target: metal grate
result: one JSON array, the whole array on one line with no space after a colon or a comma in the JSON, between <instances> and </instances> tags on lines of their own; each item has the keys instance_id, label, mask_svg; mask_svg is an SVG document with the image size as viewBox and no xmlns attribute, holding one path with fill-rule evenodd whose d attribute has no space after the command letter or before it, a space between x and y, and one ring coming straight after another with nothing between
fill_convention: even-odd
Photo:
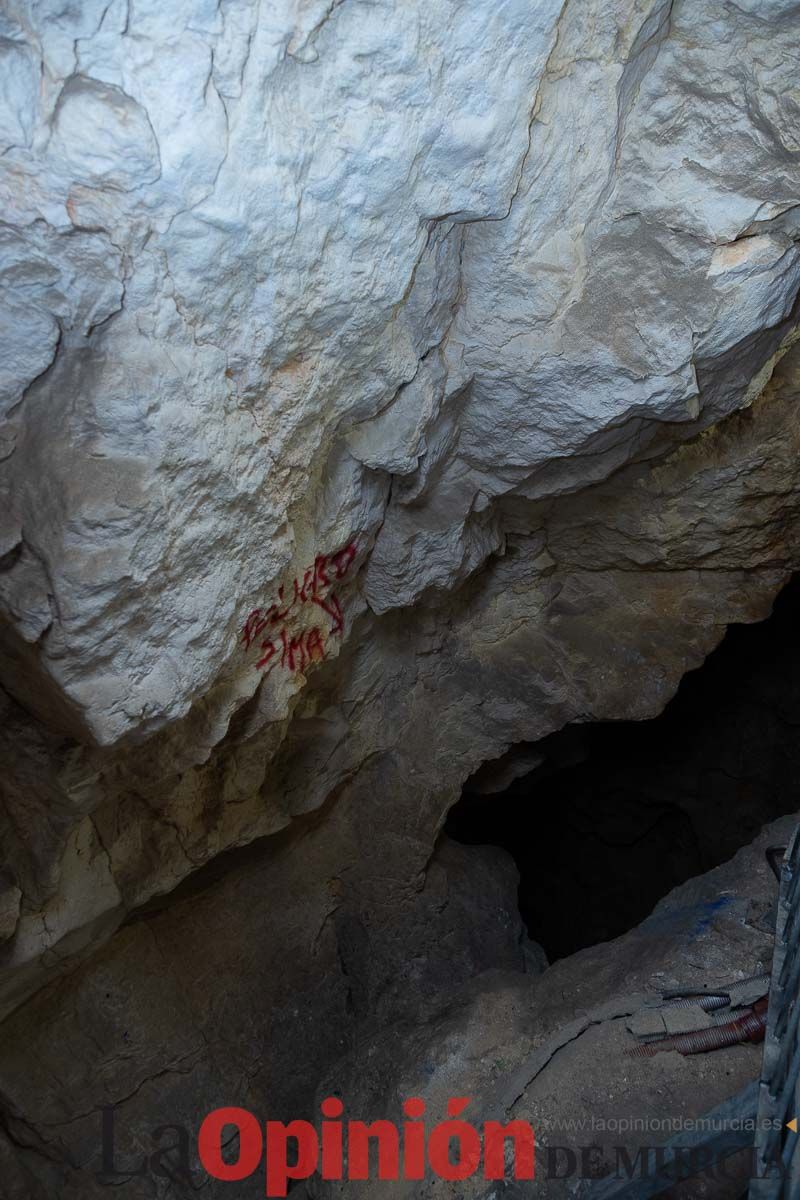
<instances>
[{"instance_id":1,"label":"metal grate","mask_svg":"<svg viewBox=\"0 0 800 1200\"><path fill-rule=\"evenodd\" d=\"M800 1118L800 916L800 827L798 827L786 852L782 869L769 1007L760 1090L756 1147L756 1176L750 1184L749 1200L797 1200L800 1195L800 1135L788 1127L788 1123Z\"/></svg>"}]
</instances>

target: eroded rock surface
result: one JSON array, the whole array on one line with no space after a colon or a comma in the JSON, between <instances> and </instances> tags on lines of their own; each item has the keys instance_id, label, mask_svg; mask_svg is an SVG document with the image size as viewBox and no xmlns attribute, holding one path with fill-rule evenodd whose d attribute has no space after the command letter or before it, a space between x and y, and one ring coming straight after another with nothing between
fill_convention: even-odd
<instances>
[{"instance_id":1,"label":"eroded rock surface","mask_svg":"<svg viewBox=\"0 0 800 1200\"><path fill-rule=\"evenodd\" d=\"M515 743L533 741L571 721L652 717L734 621L759 620L799 561L796 298L800 284L796 69L800 5L782 0L618 0L580 4L432 0L418 4L93 1L75 6L9 0L0 16L1 329L0 578L3 777L0 1005L22 1040L34 1025L61 1040L71 1019L62 974L77 970L102 1009L104 957L130 954L126 986L108 997L115 1040L145 1003L149 923L120 925L174 899L196 872L232 869L227 853L267 854L272 901L253 899L259 957L279 963L286 994L300 996L270 1046L299 1040L334 1007L338 1031L312 1052L297 1102L371 1011L402 1013L409 905L429 888L436 837L465 777ZM116 1091L190 1064L213 1016L201 1007L186 1040L115 1052ZM55 1123L92 1110L104 1049L85 1049L92 1093L54 1084ZM471 962L465 919L445 952ZM274 1063L263 1104L284 1104ZM430 991L458 989L442 967ZM225 939L245 937L222 912ZM268 1021L270 991L251 1020Z\"/></svg>"},{"instance_id":2,"label":"eroded rock surface","mask_svg":"<svg viewBox=\"0 0 800 1200\"><path fill-rule=\"evenodd\" d=\"M368 1120L376 1111L402 1126L402 1101L411 1096L424 1098L430 1127L445 1119L447 1100L455 1095L472 1099L464 1118L480 1128L486 1120L524 1119L536 1129L538 1177L510 1194L546 1197L550 1200L585 1194L592 1173L614 1169L616 1148L623 1147L633 1162L641 1148L660 1146L677 1132L669 1123L700 1118L745 1087L761 1070L761 1046L743 1044L687 1058L674 1052L638 1059L627 1054L638 1043L628 1028L631 1016L672 988L716 988L771 970L773 940L769 913L774 911L778 889L763 852L768 845L785 844L798 823L795 815L769 825L759 838L725 865L678 888L658 904L649 918L623 938L588 949L555 964L537 981L492 971L465 990L461 1006L427 1014L425 1022L403 1023L379 1033L337 1064L320 1086L319 1099L334 1093L346 1099L348 1118ZM685 1190L665 1193L686 1199L736 1196L747 1184L747 1164L732 1163L727 1178L694 1180ZM391 1200L452 1197L453 1182L385 1182L380 1185ZM326 1183L315 1178L308 1191L317 1199L372 1196L375 1183ZM457 1186L465 1200L489 1200L495 1188L478 1174ZM581 1150L594 1146L583 1170L588 1179L581 1183ZM576 1154L576 1168L570 1172L567 1153Z\"/></svg>"},{"instance_id":3,"label":"eroded rock surface","mask_svg":"<svg viewBox=\"0 0 800 1200\"><path fill-rule=\"evenodd\" d=\"M120 1168L135 1167L159 1145L150 1135L161 1124L173 1122L195 1131L202 1107L224 1105L232 1096L256 1112L264 1105L289 1117L308 1108L321 1064L351 1048L355 1018L378 1028L400 1006L409 1015L426 1002L490 969L523 973L522 928L515 900L516 872L509 857L499 850L441 843L421 879L402 894L404 924L386 930L397 974L376 990L365 973L369 934L342 902L342 880L331 879L321 888L304 888L296 853L318 880L325 874L325 825L315 820L292 845L270 844L228 869L221 883L199 879L190 894L124 928L99 957L54 988L46 989L4 1023L0 1056L3 1065L0 1161L5 1161L0 1195L13 1197L108 1195L98 1154L101 1105L118 1105ZM164 1179L116 1180L133 1195L161 1195ZM231 1185L219 1182L205 1194L231 1196Z\"/></svg>"}]
</instances>

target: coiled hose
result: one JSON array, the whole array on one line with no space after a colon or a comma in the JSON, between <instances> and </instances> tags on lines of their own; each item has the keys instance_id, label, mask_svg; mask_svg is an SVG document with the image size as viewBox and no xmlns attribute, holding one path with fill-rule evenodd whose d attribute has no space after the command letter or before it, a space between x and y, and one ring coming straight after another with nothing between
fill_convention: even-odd
<instances>
[{"instance_id":1,"label":"coiled hose","mask_svg":"<svg viewBox=\"0 0 800 1200\"><path fill-rule=\"evenodd\" d=\"M758 1043L764 1040L766 1025L768 1001L765 996L740 1018L717 1026L682 1034L668 1036L657 1041L638 1046L625 1052L629 1057L651 1057L658 1053L673 1050L685 1055L707 1052L746 1042Z\"/></svg>"},{"instance_id":2,"label":"coiled hose","mask_svg":"<svg viewBox=\"0 0 800 1200\"><path fill-rule=\"evenodd\" d=\"M660 1005L661 1008L678 1009L694 1008L698 1006L705 1011L709 1012L724 1008L730 1004L730 996L726 994L711 994L707 993L679 999L669 1000Z\"/></svg>"},{"instance_id":3,"label":"coiled hose","mask_svg":"<svg viewBox=\"0 0 800 1200\"><path fill-rule=\"evenodd\" d=\"M661 1007L673 1009L678 1008L689 1008L698 1005L705 1011L709 1012L719 1010L736 1001L737 997L752 984L763 986L764 993L768 992L770 981L770 974L762 974L743 979L732 984L723 991L716 993L704 992L688 993L666 993Z\"/></svg>"}]
</instances>

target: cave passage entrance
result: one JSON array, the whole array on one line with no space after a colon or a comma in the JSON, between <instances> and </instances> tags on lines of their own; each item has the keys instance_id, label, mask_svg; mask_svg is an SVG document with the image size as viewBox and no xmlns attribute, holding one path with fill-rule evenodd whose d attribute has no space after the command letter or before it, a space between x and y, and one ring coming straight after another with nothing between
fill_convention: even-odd
<instances>
[{"instance_id":1,"label":"cave passage entrance","mask_svg":"<svg viewBox=\"0 0 800 1200\"><path fill-rule=\"evenodd\" d=\"M658 718L640 722L608 722L570 726L539 742L517 747L498 764L487 764L470 779L448 817L445 833L462 843L501 845L513 855L520 873L519 908L531 938L543 946L551 962L587 946L619 936L643 920L660 898L679 884L722 863L755 837L764 824L800 807L800 575L781 592L768 619L755 625L733 625L701 667L685 676L674 698ZM496 766L514 770L527 771L505 787Z\"/></svg>"}]
</instances>

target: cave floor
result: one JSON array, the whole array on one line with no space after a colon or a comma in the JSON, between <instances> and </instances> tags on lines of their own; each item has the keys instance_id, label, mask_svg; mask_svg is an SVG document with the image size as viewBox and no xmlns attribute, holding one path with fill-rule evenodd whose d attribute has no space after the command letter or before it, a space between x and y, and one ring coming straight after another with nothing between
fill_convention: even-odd
<instances>
[{"instance_id":1,"label":"cave floor","mask_svg":"<svg viewBox=\"0 0 800 1200\"><path fill-rule=\"evenodd\" d=\"M557 1200L583 1195L590 1182L568 1173L571 1153L579 1176L582 1151L607 1168L621 1150L634 1159L643 1147L655 1147L744 1088L761 1074L761 1045L745 1044L685 1058L673 1050L648 1059L628 1056L637 1041L628 1027L632 1017L664 991L681 988L712 988L771 971L777 884L764 855L768 846L786 843L800 818L799 814L775 821L727 863L680 886L663 899L640 925L616 940L593 946L557 962L537 978L494 971L475 981L464 1003L379 1034L322 1086L320 1096L334 1085L349 1097L348 1109L392 1111L393 1098L424 1094L429 1108L443 1109L448 1096L473 1096L469 1120L522 1118L536 1130L538 1174L524 1195ZM715 1173L674 1185L660 1195L678 1200L735 1200L746 1188L750 1157L741 1154L726 1161L724 1178ZM386 1197L420 1200L454 1200L453 1184L387 1184ZM459 1184L464 1200L487 1200L486 1182ZM367 1197L352 1181L340 1195ZM309 1192L326 1198L340 1192Z\"/></svg>"}]
</instances>

